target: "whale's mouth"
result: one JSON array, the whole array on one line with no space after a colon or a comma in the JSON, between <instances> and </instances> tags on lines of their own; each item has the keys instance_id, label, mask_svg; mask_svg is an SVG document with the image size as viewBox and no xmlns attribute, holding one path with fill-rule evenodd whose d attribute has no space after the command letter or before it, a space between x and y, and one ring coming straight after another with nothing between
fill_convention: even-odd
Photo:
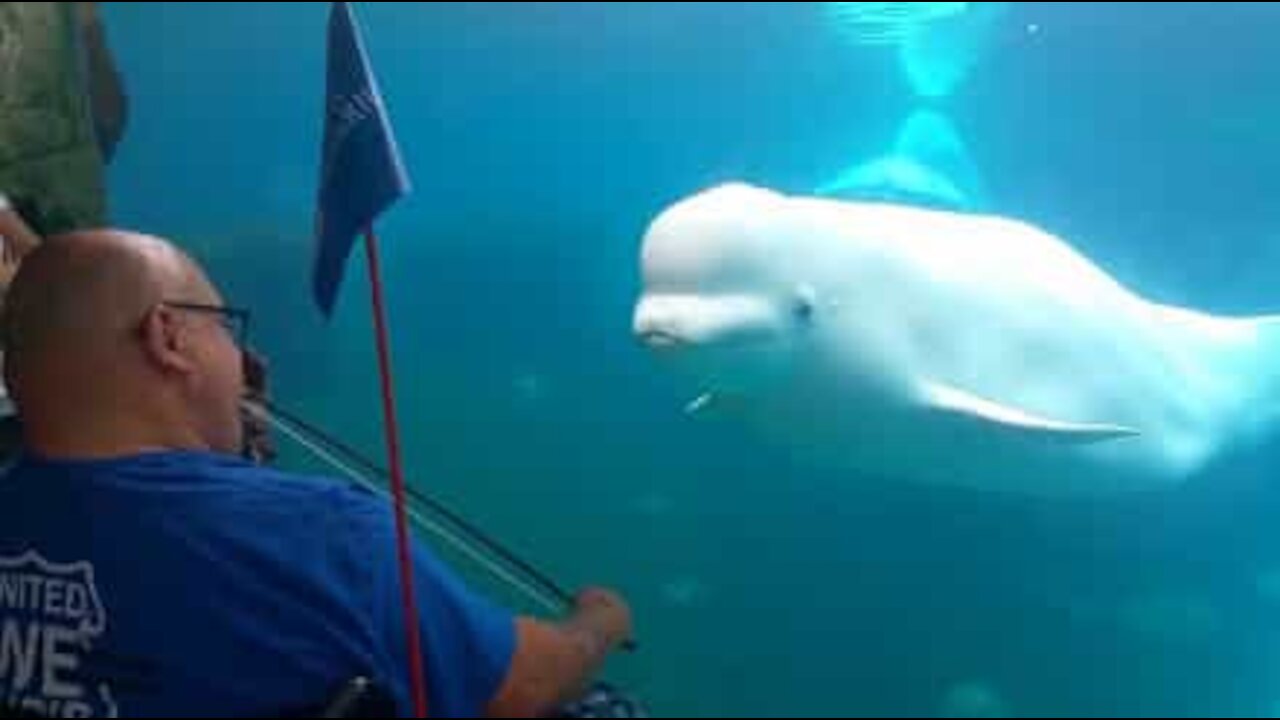
<instances>
[{"instance_id":1,"label":"whale's mouth","mask_svg":"<svg viewBox=\"0 0 1280 720\"><path fill-rule=\"evenodd\" d=\"M742 347L776 336L779 330L776 310L767 299L747 294L735 295L703 296L691 294L653 294L643 297L633 313L633 335L645 345L654 350Z\"/></svg>"},{"instance_id":2,"label":"whale's mouth","mask_svg":"<svg viewBox=\"0 0 1280 720\"><path fill-rule=\"evenodd\" d=\"M640 342L648 347L656 349L669 349L679 347L688 344L688 340L675 333L666 330L656 329L647 329L637 334Z\"/></svg>"}]
</instances>

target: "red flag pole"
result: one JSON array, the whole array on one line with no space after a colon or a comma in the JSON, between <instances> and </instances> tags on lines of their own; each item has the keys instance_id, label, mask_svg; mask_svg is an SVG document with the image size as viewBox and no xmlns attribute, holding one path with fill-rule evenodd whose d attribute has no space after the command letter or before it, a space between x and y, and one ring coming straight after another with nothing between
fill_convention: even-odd
<instances>
[{"instance_id":1,"label":"red flag pole","mask_svg":"<svg viewBox=\"0 0 1280 720\"><path fill-rule=\"evenodd\" d=\"M377 339L386 440L389 458L402 591L402 599L414 703L417 718L427 718L427 701L424 670L415 597L406 509L405 486L400 456L389 348L376 237L371 226L365 230L368 266Z\"/></svg>"}]
</instances>

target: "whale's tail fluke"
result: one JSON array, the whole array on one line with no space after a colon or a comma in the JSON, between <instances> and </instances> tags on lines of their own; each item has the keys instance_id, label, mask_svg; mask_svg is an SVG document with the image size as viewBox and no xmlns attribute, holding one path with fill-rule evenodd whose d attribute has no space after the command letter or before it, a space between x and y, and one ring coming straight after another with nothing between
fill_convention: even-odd
<instances>
[{"instance_id":1,"label":"whale's tail fluke","mask_svg":"<svg viewBox=\"0 0 1280 720\"><path fill-rule=\"evenodd\" d=\"M940 112L922 109L914 112L903 124L896 135L892 149L886 154L849 167L831 180L818 186L814 191L820 195L865 200L881 200L954 210L973 211L982 209L986 204L984 182L968 148L950 119Z\"/></svg>"},{"instance_id":2,"label":"whale's tail fluke","mask_svg":"<svg viewBox=\"0 0 1280 720\"><path fill-rule=\"evenodd\" d=\"M913 158L949 180L972 205L983 205L984 188L980 172L967 145L949 117L939 112L930 110L917 110L907 120L898 134L895 144L895 154Z\"/></svg>"}]
</instances>

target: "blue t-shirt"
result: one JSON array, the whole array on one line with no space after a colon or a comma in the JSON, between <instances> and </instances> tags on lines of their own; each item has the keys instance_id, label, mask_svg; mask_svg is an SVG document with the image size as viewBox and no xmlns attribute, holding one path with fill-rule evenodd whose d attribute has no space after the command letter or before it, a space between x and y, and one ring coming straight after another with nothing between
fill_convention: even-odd
<instances>
[{"instance_id":1,"label":"blue t-shirt","mask_svg":"<svg viewBox=\"0 0 1280 720\"><path fill-rule=\"evenodd\" d=\"M260 468L234 457L195 452L160 452L104 461L57 462L25 458L0 479L0 704L30 708L52 717L275 716L295 711L310 712L345 680L367 674L393 694L402 716L413 716L393 518L388 502L352 485ZM515 647L515 616L471 592L420 543L414 547L414 576L430 715L438 717L480 717L507 673Z\"/></svg>"}]
</instances>

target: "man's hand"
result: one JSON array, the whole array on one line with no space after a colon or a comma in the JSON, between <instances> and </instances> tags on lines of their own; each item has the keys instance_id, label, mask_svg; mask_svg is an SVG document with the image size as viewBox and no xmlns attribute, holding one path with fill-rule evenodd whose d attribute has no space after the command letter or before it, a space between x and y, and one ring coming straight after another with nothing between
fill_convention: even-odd
<instances>
[{"instance_id":1,"label":"man's hand","mask_svg":"<svg viewBox=\"0 0 1280 720\"><path fill-rule=\"evenodd\" d=\"M587 689L613 649L630 638L632 633L632 616L627 603L615 592L601 588L587 588L578 593L570 617L560 622L549 622L521 616L517 622L518 641L515 655L505 681L488 708L488 717L541 717L578 698Z\"/></svg>"},{"instance_id":2,"label":"man's hand","mask_svg":"<svg viewBox=\"0 0 1280 720\"><path fill-rule=\"evenodd\" d=\"M633 631L631 611L626 602L616 592L603 588L588 588L581 591L575 599L575 608L568 624L590 629L599 634L606 647L601 649L607 650L630 639Z\"/></svg>"}]
</instances>

